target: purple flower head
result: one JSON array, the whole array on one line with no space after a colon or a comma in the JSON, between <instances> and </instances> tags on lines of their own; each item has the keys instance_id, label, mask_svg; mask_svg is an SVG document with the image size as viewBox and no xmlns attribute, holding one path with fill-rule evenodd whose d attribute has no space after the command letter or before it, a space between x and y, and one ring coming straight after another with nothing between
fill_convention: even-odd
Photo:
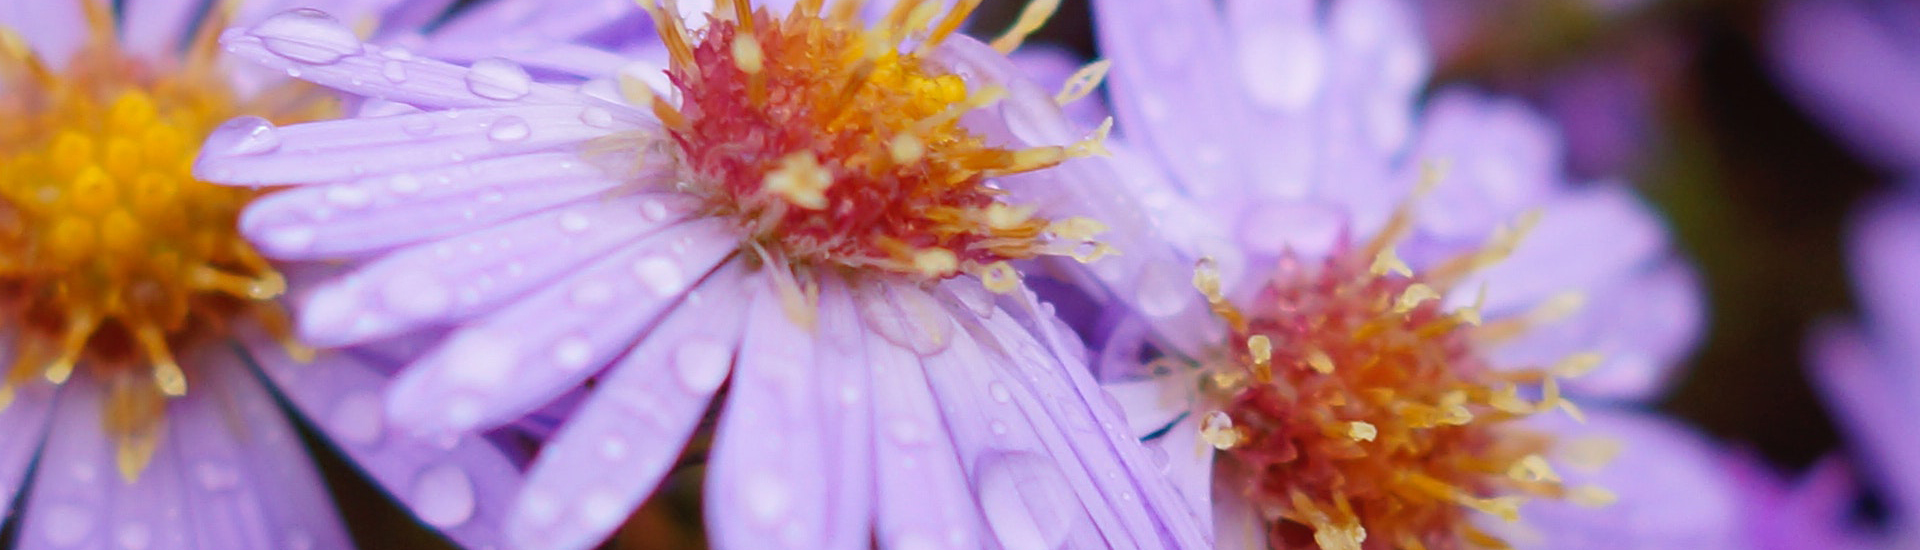
<instances>
[{"instance_id":1,"label":"purple flower head","mask_svg":"<svg viewBox=\"0 0 1920 550\"><path fill-rule=\"evenodd\" d=\"M1778 77L1799 102L1838 135L1880 165L1897 170L1920 170L1920 105L1911 99L1920 94L1920 3L1903 0L1834 0L1783 2L1773 13L1769 46Z\"/></svg>"},{"instance_id":2,"label":"purple flower head","mask_svg":"<svg viewBox=\"0 0 1920 550\"><path fill-rule=\"evenodd\" d=\"M1072 128L1058 106L1084 93L1084 78L1056 97L1020 75L1005 54L1046 17L1052 3L1041 2L991 46L954 33L971 9L921 1L812 3L783 8L722 1L712 11L650 6L656 47L592 71L584 84L493 57L462 66L371 44L339 42L343 55L313 59L275 45L332 41L336 30L253 27L224 35L226 49L265 66L397 107L354 120L278 126L261 119L235 119L204 152L195 173L233 185L296 184L249 207L240 225L268 256L294 260L353 259L351 273L318 284L297 314L300 334L320 345L347 345L426 330L449 330L446 340L401 371L385 399L384 421L411 431L455 434L504 425L584 388L586 395L536 457L507 525L514 548L579 549L602 541L659 483L712 407L718 415L705 490L708 531L722 548L913 548L1044 547L1199 548L1205 536L1083 367L1081 346L1022 285L1012 263L1056 255L1091 261L1106 252L1091 216L1126 206L1099 197L1098 131ZM1118 286L1134 276L1123 258L1122 266L1089 276Z\"/></svg>"},{"instance_id":3,"label":"purple flower head","mask_svg":"<svg viewBox=\"0 0 1920 550\"><path fill-rule=\"evenodd\" d=\"M1668 249L1666 231L1648 207L1615 182L1573 183L1563 177L1563 148L1552 125L1512 101L1449 88L1419 102L1429 63L1407 4L1388 0L1226 2L1219 11L1168 1L1095 3L1103 44L1113 63L1112 95L1122 135L1150 162L1127 172L1127 188L1153 209L1159 234L1201 266L1193 276L1138 292L1204 296L1213 321L1187 312L1140 310L1137 319L1114 321L1098 363L1135 425L1169 456L1184 497L1213 520L1219 547L1417 548L1494 547L1677 548L1728 547L1742 542L1731 481L1719 472L1712 449L1686 430L1629 408L1657 394L1699 331L1701 305L1692 271ZM1163 356L1136 369L1144 341Z\"/></svg>"},{"instance_id":4,"label":"purple flower head","mask_svg":"<svg viewBox=\"0 0 1920 550\"><path fill-rule=\"evenodd\" d=\"M230 22L321 33L328 41L282 42L275 47L314 59L343 54L329 47L357 36L308 6L325 7L379 39L425 44L416 27L442 14L449 2L383 0L210 2L194 0L5 2L0 11L0 183L0 358L0 504L0 513L18 519L19 548L351 548L346 532L281 402L289 405L420 519L470 548L496 547L503 502L519 485L519 472L507 453L483 436L421 439L387 428L378 408L380 391L416 342L386 341L358 349L317 353L296 343L278 299L289 283L323 276L328 267L272 265L241 238L233 224L258 191L208 185L189 174L201 140L226 118L244 114L294 122L330 115L338 98L278 75L228 63L215 39ZM507 9L513 2L498 2L476 13Z\"/></svg>"},{"instance_id":5,"label":"purple flower head","mask_svg":"<svg viewBox=\"0 0 1920 550\"><path fill-rule=\"evenodd\" d=\"M1888 509L1887 534L1879 536L1894 547L1911 547L1920 526L1920 441L1911 436L1910 423L1920 408L1913 400L1920 395L1920 313L1920 287L1912 283L1912 274L1920 265L1920 199L1905 191L1886 197L1858 214L1850 236L1851 267L1864 317L1856 323L1830 322L1813 333L1810 358L1812 378L1847 435L1865 477L1872 480Z\"/></svg>"}]
</instances>

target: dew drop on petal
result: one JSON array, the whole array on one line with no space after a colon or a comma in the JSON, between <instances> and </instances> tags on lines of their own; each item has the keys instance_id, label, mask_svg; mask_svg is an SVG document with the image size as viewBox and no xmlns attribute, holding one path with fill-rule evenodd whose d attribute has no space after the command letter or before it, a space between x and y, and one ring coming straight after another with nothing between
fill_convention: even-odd
<instances>
[{"instance_id":1,"label":"dew drop on petal","mask_svg":"<svg viewBox=\"0 0 1920 550\"><path fill-rule=\"evenodd\" d=\"M327 187L324 193L325 199L330 203L345 209L357 209L367 207L372 201L372 193L356 184L335 184Z\"/></svg>"},{"instance_id":2,"label":"dew drop on petal","mask_svg":"<svg viewBox=\"0 0 1920 550\"><path fill-rule=\"evenodd\" d=\"M317 239L317 231L310 226L299 225L266 230L260 237L260 244L271 251L282 254L301 253L310 250Z\"/></svg>"},{"instance_id":3,"label":"dew drop on petal","mask_svg":"<svg viewBox=\"0 0 1920 550\"><path fill-rule=\"evenodd\" d=\"M361 50L361 43L354 33L331 16L317 9L303 8L284 12L269 18L251 30L250 34L261 39L264 47L272 53L294 61L310 64L330 64Z\"/></svg>"},{"instance_id":4,"label":"dew drop on petal","mask_svg":"<svg viewBox=\"0 0 1920 550\"><path fill-rule=\"evenodd\" d=\"M561 215L559 222L562 230L568 233L578 233L587 229L590 225L590 220L586 215L576 212L568 212Z\"/></svg>"},{"instance_id":5,"label":"dew drop on petal","mask_svg":"<svg viewBox=\"0 0 1920 550\"><path fill-rule=\"evenodd\" d=\"M1079 506L1063 473L1048 459L1026 452L1008 452L988 455L980 459L975 468L976 489L990 529L1002 546L1010 550L1048 550L1063 546L1075 518L1065 514Z\"/></svg>"},{"instance_id":6,"label":"dew drop on petal","mask_svg":"<svg viewBox=\"0 0 1920 550\"><path fill-rule=\"evenodd\" d=\"M123 550L145 550L150 547L152 540L152 532L150 527L144 523L135 521L122 524L115 530L115 540L119 548Z\"/></svg>"},{"instance_id":7,"label":"dew drop on petal","mask_svg":"<svg viewBox=\"0 0 1920 550\"><path fill-rule=\"evenodd\" d=\"M531 134L531 129L526 120L517 116L505 116L497 120L488 127L488 138L496 142L516 142L526 139Z\"/></svg>"},{"instance_id":8,"label":"dew drop on petal","mask_svg":"<svg viewBox=\"0 0 1920 550\"><path fill-rule=\"evenodd\" d=\"M404 64L397 61L387 61L382 63L381 74L389 81L393 83L400 83L405 82L408 76Z\"/></svg>"},{"instance_id":9,"label":"dew drop on petal","mask_svg":"<svg viewBox=\"0 0 1920 550\"><path fill-rule=\"evenodd\" d=\"M1192 277L1176 264L1153 263L1147 266L1140 275L1135 296L1138 308L1146 315L1157 318L1166 318L1180 313L1198 294L1192 288L1190 282Z\"/></svg>"},{"instance_id":10,"label":"dew drop on petal","mask_svg":"<svg viewBox=\"0 0 1920 550\"><path fill-rule=\"evenodd\" d=\"M1002 403L1008 403L1011 399L1011 393L1004 383L999 381L995 381L989 384L989 394L995 402Z\"/></svg>"},{"instance_id":11,"label":"dew drop on petal","mask_svg":"<svg viewBox=\"0 0 1920 550\"><path fill-rule=\"evenodd\" d=\"M581 112L580 119L586 125L597 128L607 128L612 126L614 122L613 114L607 109L595 106L591 106L586 108Z\"/></svg>"},{"instance_id":12,"label":"dew drop on petal","mask_svg":"<svg viewBox=\"0 0 1920 550\"><path fill-rule=\"evenodd\" d=\"M615 526L628 516L628 508L619 496L609 492L599 491L588 495L580 500L580 512L583 520L590 525L603 528Z\"/></svg>"},{"instance_id":13,"label":"dew drop on petal","mask_svg":"<svg viewBox=\"0 0 1920 550\"><path fill-rule=\"evenodd\" d=\"M203 147L205 153L224 156L243 156L264 154L277 150L281 144L276 126L262 117L245 116L233 119L220 125L210 133Z\"/></svg>"},{"instance_id":14,"label":"dew drop on petal","mask_svg":"<svg viewBox=\"0 0 1920 550\"><path fill-rule=\"evenodd\" d=\"M726 378L730 370L732 357L729 349L714 341L705 339L694 339L681 343L674 352L673 363L680 382L688 389L701 394L709 393L717 389Z\"/></svg>"},{"instance_id":15,"label":"dew drop on petal","mask_svg":"<svg viewBox=\"0 0 1920 550\"><path fill-rule=\"evenodd\" d=\"M233 465L212 461L202 461L194 466L193 475L203 489L214 492L222 492L236 488L241 483L241 474Z\"/></svg>"},{"instance_id":16,"label":"dew drop on petal","mask_svg":"<svg viewBox=\"0 0 1920 550\"><path fill-rule=\"evenodd\" d=\"M56 547L73 547L83 542L93 532L95 519L94 512L82 507L66 504L58 504L48 507L44 515L37 518L31 525L37 527L45 541Z\"/></svg>"},{"instance_id":17,"label":"dew drop on petal","mask_svg":"<svg viewBox=\"0 0 1920 550\"><path fill-rule=\"evenodd\" d=\"M484 98L507 101L522 98L531 92L532 77L518 64L501 58L487 58L474 62L466 74L465 79L469 91Z\"/></svg>"},{"instance_id":18,"label":"dew drop on petal","mask_svg":"<svg viewBox=\"0 0 1920 550\"><path fill-rule=\"evenodd\" d=\"M474 487L465 472L453 464L441 464L423 471L415 482L412 493L412 507L423 521L442 529L456 527L470 520L475 509Z\"/></svg>"},{"instance_id":19,"label":"dew drop on petal","mask_svg":"<svg viewBox=\"0 0 1920 550\"><path fill-rule=\"evenodd\" d=\"M773 473L762 470L753 470L745 474L736 490L751 518L762 524L773 524L782 521L793 506L792 492L786 481Z\"/></svg>"},{"instance_id":20,"label":"dew drop on petal","mask_svg":"<svg viewBox=\"0 0 1920 550\"><path fill-rule=\"evenodd\" d=\"M359 391L340 398L328 418L328 427L334 436L348 443L367 445L375 444L384 428L383 402L380 396L372 392Z\"/></svg>"},{"instance_id":21,"label":"dew drop on petal","mask_svg":"<svg viewBox=\"0 0 1920 550\"><path fill-rule=\"evenodd\" d=\"M432 116L411 116L401 122L401 130L409 135L416 136L424 136L433 132L437 127L437 123Z\"/></svg>"},{"instance_id":22,"label":"dew drop on petal","mask_svg":"<svg viewBox=\"0 0 1920 550\"><path fill-rule=\"evenodd\" d=\"M409 271L394 276L386 281L382 287L382 303L389 309L397 313L417 318L434 316L444 312L451 302L449 287L428 274L418 271Z\"/></svg>"},{"instance_id":23,"label":"dew drop on petal","mask_svg":"<svg viewBox=\"0 0 1920 550\"><path fill-rule=\"evenodd\" d=\"M632 267L634 275L658 295L665 296L676 294L684 290L687 283L681 268L671 259L657 256L650 256L636 261Z\"/></svg>"},{"instance_id":24,"label":"dew drop on petal","mask_svg":"<svg viewBox=\"0 0 1920 550\"><path fill-rule=\"evenodd\" d=\"M593 349L590 341L583 337L575 336L563 339L555 347L553 353L553 359L559 367L570 370L585 367L591 361Z\"/></svg>"}]
</instances>

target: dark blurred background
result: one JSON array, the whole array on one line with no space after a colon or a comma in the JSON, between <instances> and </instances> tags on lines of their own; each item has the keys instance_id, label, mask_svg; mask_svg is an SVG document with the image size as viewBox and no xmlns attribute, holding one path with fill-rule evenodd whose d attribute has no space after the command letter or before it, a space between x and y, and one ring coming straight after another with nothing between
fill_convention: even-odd
<instances>
[{"instance_id":1,"label":"dark blurred background","mask_svg":"<svg viewBox=\"0 0 1920 550\"><path fill-rule=\"evenodd\" d=\"M1890 180L1849 153L1782 94L1761 52L1768 2L1753 0L1641 1L1621 0L1415 0L1425 6L1446 5L1429 29L1441 56L1436 69L1437 83L1463 83L1525 97L1546 112L1596 128L1575 128L1571 170L1586 176L1617 174L1631 181L1669 218L1681 251L1696 262L1708 290L1709 324L1706 339L1660 407L1731 446L1765 458L1790 472L1838 449L1836 431L1802 375L1804 335L1813 322L1853 311L1840 245L1844 218L1857 203ZM698 470L675 474L610 548L698 548ZM328 479L340 488L343 511L367 550L434 548L441 544L402 518L402 514L332 459ZM1085 0L1067 0L1059 14L1034 40L1094 58L1093 33ZM1008 26L1023 1L988 0L974 20L974 34L992 36Z\"/></svg>"}]
</instances>

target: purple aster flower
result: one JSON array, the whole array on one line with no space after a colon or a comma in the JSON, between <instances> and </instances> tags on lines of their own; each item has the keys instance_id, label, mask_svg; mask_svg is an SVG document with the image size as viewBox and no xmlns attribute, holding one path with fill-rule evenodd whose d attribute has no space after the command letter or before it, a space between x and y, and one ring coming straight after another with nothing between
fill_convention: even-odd
<instances>
[{"instance_id":1,"label":"purple aster flower","mask_svg":"<svg viewBox=\"0 0 1920 550\"><path fill-rule=\"evenodd\" d=\"M1857 460L1888 508L1887 533L1874 536L1887 547L1906 548L1915 543L1920 523L1920 440L1911 436L1910 423L1920 408L1913 400L1920 392L1920 309L1920 287L1913 284L1911 275L1920 264L1920 199L1910 191L1900 191L1859 212L1851 232L1850 256L1858 303L1862 304L1864 317L1857 323L1829 322L1813 334L1810 357L1812 378L1851 444ZM1855 533L1863 538L1869 535L1863 530Z\"/></svg>"},{"instance_id":2,"label":"purple aster flower","mask_svg":"<svg viewBox=\"0 0 1920 550\"><path fill-rule=\"evenodd\" d=\"M347 533L281 402L289 405L420 519L471 548L494 547L507 500L517 489L520 475L508 454L481 436L424 440L387 428L378 405L392 368L409 357L414 342L388 341L349 351L316 353L293 342L291 327L277 300L290 280L323 276L324 267L287 268L285 275L240 238L234 222L257 191L208 185L189 174L198 144L220 122L241 114L298 122L330 114L336 98L298 82L226 62L215 38L233 20L270 28L354 34L339 26L316 27L317 11L285 11L301 4L326 6L380 37L423 43L414 30L442 13L449 1L209 2L195 0L61 1L0 4L0 168L0 346L8 366L0 375L0 513L18 519L18 548L350 548ZM308 55L326 55L311 44L283 43L276 46Z\"/></svg>"},{"instance_id":3,"label":"purple aster flower","mask_svg":"<svg viewBox=\"0 0 1920 550\"><path fill-rule=\"evenodd\" d=\"M1778 77L1800 103L1842 138L1880 165L1901 170L1920 170L1920 106L1911 99L1920 94L1920 3L1898 0L1876 1L1833 0L1782 2L1773 15L1769 46Z\"/></svg>"},{"instance_id":4,"label":"purple aster flower","mask_svg":"<svg viewBox=\"0 0 1920 550\"><path fill-rule=\"evenodd\" d=\"M1201 265L1194 277L1139 292L1204 294L1216 320L1150 310L1112 324L1101 352L1099 372L1125 378L1149 341L1160 356L1110 388L1129 409L1129 420L1166 455L1184 497L1213 523L1220 548L1731 548L1746 544L1734 481L1720 471L1717 450L1681 426L1631 409L1660 390L1701 329L1700 297L1692 271L1669 250L1666 231L1651 210L1617 182L1572 182L1563 176L1563 148L1552 125L1513 101L1450 88L1417 102L1430 63L1407 4L1390 0L1229 2L1219 11L1168 1L1113 0L1095 3L1104 48L1113 63L1112 93L1121 132L1149 163L1123 173L1165 239ZM1582 411L1569 398L1606 404Z\"/></svg>"},{"instance_id":5,"label":"purple aster flower","mask_svg":"<svg viewBox=\"0 0 1920 550\"><path fill-rule=\"evenodd\" d=\"M652 491L713 407L717 418L705 492L708 530L722 548L927 548L1032 547L1199 548L1203 534L1083 367L1084 350L1023 287L1012 263L1056 255L1090 261L1106 252L1088 215L1125 208L1098 188L1100 132L1070 127L1057 105L1086 93L1085 77L1056 96L1020 76L1006 56L1055 4L1042 1L991 46L954 33L974 4L801 1L789 9L722 1L712 10L653 7L655 47L583 84L492 57L462 66L352 40L336 27L239 29L222 37L227 50L276 70L412 111L283 127L251 117L226 124L203 154L195 173L228 184L298 184L249 207L240 226L270 256L291 260L350 259L352 272L319 284L298 313L299 333L321 346L354 344L422 330L451 330L445 341L402 370L385 400L385 421L411 430L455 434L504 425L585 386L586 395L536 457L507 526L514 547L584 549L603 539ZM1121 286L1148 254L1091 276Z\"/></svg>"}]
</instances>

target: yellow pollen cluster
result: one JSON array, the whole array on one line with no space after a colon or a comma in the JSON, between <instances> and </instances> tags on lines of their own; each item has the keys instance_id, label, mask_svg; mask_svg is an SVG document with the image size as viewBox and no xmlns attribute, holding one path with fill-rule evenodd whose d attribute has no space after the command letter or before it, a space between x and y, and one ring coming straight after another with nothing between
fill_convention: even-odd
<instances>
[{"instance_id":1,"label":"yellow pollen cluster","mask_svg":"<svg viewBox=\"0 0 1920 550\"><path fill-rule=\"evenodd\" d=\"M859 19L862 0L801 1L786 15L775 15L744 0L721 0L703 28L692 31L669 0L663 5L645 1L673 58L668 73L677 91L674 99L655 96L639 85L623 86L632 101L648 105L663 122L674 146L670 157L686 177L682 189L705 198L711 214L737 219L762 255L796 264L888 272L930 281L970 273L998 291L1014 289L1019 279L1007 261L1047 254L1070 255L1088 261L1110 251L1091 239L1105 228L1088 219L1040 220L1031 209L1007 203L1004 192L987 183L990 178L1048 168L1075 157L1100 153L1104 127L1081 144L1013 149L998 148L961 126L961 116L1004 99L1004 87L977 86L928 60L927 55L953 35L979 2L966 0L946 9L941 1L903 0L872 27ZM1010 51L1050 16L1058 1L1031 3L1011 31L993 44ZM1077 99L1097 84L1105 65L1096 65L1060 95L1061 102Z\"/></svg>"},{"instance_id":2,"label":"yellow pollen cluster","mask_svg":"<svg viewBox=\"0 0 1920 550\"><path fill-rule=\"evenodd\" d=\"M1272 548L1318 547L1322 550L1508 548L1507 543L1473 526L1472 510L1515 521L1520 503L1531 497L1561 498L1602 505L1612 498L1603 488L1566 486L1544 456L1553 443L1546 435L1521 429L1513 421L1549 410L1580 411L1559 395L1558 379L1583 374L1601 361L1595 353L1576 354L1548 367L1495 371L1478 350L1567 311L1562 300L1529 314L1482 325L1477 305L1448 311L1439 301L1464 275L1505 258L1531 221L1501 231L1483 248L1418 274L1391 251L1410 228L1411 210L1404 204L1376 238L1314 264L1287 261L1247 309L1228 303L1212 265L1203 262L1193 282L1232 329L1238 344L1222 352L1202 387L1214 410L1203 416L1201 440L1221 451L1216 470L1267 516ZM1538 388L1538 396L1522 397L1523 388Z\"/></svg>"},{"instance_id":3,"label":"yellow pollen cluster","mask_svg":"<svg viewBox=\"0 0 1920 550\"><path fill-rule=\"evenodd\" d=\"M284 291L285 281L236 233L235 217L255 192L206 184L189 176L199 143L215 125L236 113L236 100L213 69L214 35L225 23L219 16L207 22L180 66L157 67L126 56L117 48L111 13L99 1L84 2L93 28L90 42L56 71L23 47L19 38L0 28L0 79L7 83L0 104L0 174L0 315L14 338L12 365L0 373L0 409L10 404L19 385L37 381L62 384L78 372L102 383L108 391L104 423L119 440L121 471L131 478L146 464L157 442L165 399L186 394L192 373L175 359L180 350L223 334L236 315L255 314L272 330L286 335L284 319L270 301ZM318 110L315 102L286 99L269 113L285 114Z\"/></svg>"}]
</instances>

